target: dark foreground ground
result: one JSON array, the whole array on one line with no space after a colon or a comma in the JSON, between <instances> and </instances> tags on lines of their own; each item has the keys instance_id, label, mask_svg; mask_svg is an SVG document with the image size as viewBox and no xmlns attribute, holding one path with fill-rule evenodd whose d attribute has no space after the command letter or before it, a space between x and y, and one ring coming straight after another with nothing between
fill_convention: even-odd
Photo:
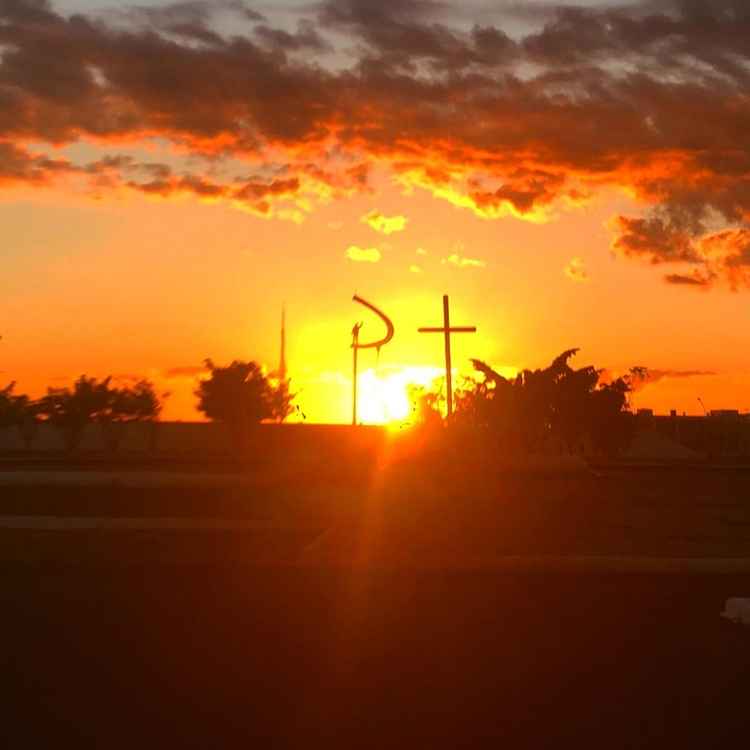
<instances>
[{"instance_id":1,"label":"dark foreground ground","mask_svg":"<svg viewBox=\"0 0 750 750\"><path fill-rule=\"evenodd\" d=\"M453 567L509 556L598 556L670 558L750 559L750 468L599 469L593 472L555 474L499 472L489 467L453 469L451 460L420 465L390 466L364 474L344 465L317 463L304 471L248 473L237 486L155 488L0 485L0 562L52 563L109 562L189 563L346 564L366 562L377 565ZM190 530L170 535L144 530L137 533L80 530L63 532L7 529L3 518L48 517L221 520L240 522L236 530L220 534ZM257 529L239 528L256 523Z\"/></svg>"},{"instance_id":2,"label":"dark foreground ground","mask_svg":"<svg viewBox=\"0 0 750 750\"><path fill-rule=\"evenodd\" d=\"M312 467L308 476L267 477L240 489L147 491L3 487L0 516L228 519L258 522L258 528L239 531L53 530L3 528L0 538L0 748L56 747L231 748L237 747L416 748L674 748L745 747L750 736L750 628L731 624L718 616L728 596L750 596L750 548L750 473L746 471L608 471L578 476L522 476L440 472L432 465L417 472L388 470L362 479ZM544 572L530 572L525 561L544 557ZM634 573L622 560L644 564L646 572ZM566 561L583 560L573 573Z\"/></svg>"},{"instance_id":3,"label":"dark foreground ground","mask_svg":"<svg viewBox=\"0 0 750 750\"><path fill-rule=\"evenodd\" d=\"M749 727L750 631L719 618L725 597L750 592L749 577L713 575L427 573L340 569L266 569L243 566L162 566L155 568L133 566L6 568L1 576L2 747L280 747L377 748L477 747L674 748L745 747Z\"/></svg>"}]
</instances>

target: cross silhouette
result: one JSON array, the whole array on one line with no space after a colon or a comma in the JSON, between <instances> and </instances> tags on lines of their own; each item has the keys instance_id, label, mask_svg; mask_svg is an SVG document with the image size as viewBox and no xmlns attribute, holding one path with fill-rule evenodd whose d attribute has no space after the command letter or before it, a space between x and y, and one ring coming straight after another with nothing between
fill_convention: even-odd
<instances>
[{"instance_id":1,"label":"cross silhouette","mask_svg":"<svg viewBox=\"0 0 750 750\"><path fill-rule=\"evenodd\" d=\"M472 333L477 331L476 327L451 327L450 323L449 302L448 295L443 295L443 312L444 322L443 327L423 327L418 329L418 333L443 333L445 344L446 384L447 415L450 417L453 412L452 372L451 349L451 341L450 337L452 333Z\"/></svg>"}]
</instances>

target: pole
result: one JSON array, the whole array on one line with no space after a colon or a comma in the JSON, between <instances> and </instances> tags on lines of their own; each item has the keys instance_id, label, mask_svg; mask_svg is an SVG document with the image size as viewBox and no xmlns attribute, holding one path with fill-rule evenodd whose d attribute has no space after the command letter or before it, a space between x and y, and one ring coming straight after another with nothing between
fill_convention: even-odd
<instances>
[{"instance_id":1,"label":"pole","mask_svg":"<svg viewBox=\"0 0 750 750\"><path fill-rule=\"evenodd\" d=\"M357 325L353 330L353 402L352 423L353 427L357 425L357 418L358 390L357 386L358 364L358 335L359 331Z\"/></svg>"},{"instance_id":2,"label":"pole","mask_svg":"<svg viewBox=\"0 0 750 750\"><path fill-rule=\"evenodd\" d=\"M448 295L443 295L444 329L446 373L446 387L447 409L447 416L450 417L453 412L452 381L452 366L451 355L450 332L449 300Z\"/></svg>"}]
</instances>

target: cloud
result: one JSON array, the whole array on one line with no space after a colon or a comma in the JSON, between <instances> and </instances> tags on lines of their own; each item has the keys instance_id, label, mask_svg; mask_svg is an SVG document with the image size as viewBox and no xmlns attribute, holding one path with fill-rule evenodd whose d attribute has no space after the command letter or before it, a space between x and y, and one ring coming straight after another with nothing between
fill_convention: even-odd
<instances>
[{"instance_id":1,"label":"cloud","mask_svg":"<svg viewBox=\"0 0 750 750\"><path fill-rule=\"evenodd\" d=\"M328 0L322 3L320 19L323 24L359 38L366 47L367 53L388 70L415 71L418 62L425 63L435 70L448 70L472 65L491 66L507 62L516 56L517 46L504 32L496 28L475 26L468 34L436 22L435 17L444 11L445 4L426 0Z\"/></svg>"},{"instance_id":2,"label":"cloud","mask_svg":"<svg viewBox=\"0 0 750 750\"><path fill-rule=\"evenodd\" d=\"M633 391L637 392L649 385L668 379L686 379L698 377L712 377L720 374L714 371L695 369L690 370L647 368L642 368L642 373L635 377L630 373L620 373L606 369L601 370L599 374L599 384L608 384L620 377L627 374Z\"/></svg>"},{"instance_id":3,"label":"cloud","mask_svg":"<svg viewBox=\"0 0 750 750\"><path fill-rule=\"evenodd\" d=\"M423 270L419 265L413 264L409 266L409 270L411 273L420 274L424 271Z\"/></svg>"},{"instance_id":4,"label":"cloud","mask_svg":"<svg viewBox=\"0 0 750 750\"><path fill-rule=\"evenodd\" d=\"M702 289L706 289L710 287L712 282L711 279L701 276L698 272L692 275L678 274L668 274L664 276L665 282L672 285L692 287Z\"/></svg>"},{"instance_id":5,"label":"cloud","mask_svg":"<svg viewBox=\"0 0 750 750\"><path fill-rule=\"evenodd\" d=\"M72 163L63 159L53 159L46 156L32 154L24 148L9 142L0 142L0 186L5 186L17 184L30 184L36 186L48 184L61 177L75 174L79 171Z\"/></svg>"},{"instance_id":6,"label":"cloud","mask_svg":"<svg viewBox=\"0 0 750 750\"><path fill-rule=\"evenodd\" d=\"M461 268L478 267L485 267L487 263L481 260L464 257L456 253L450 255L445 259L441 261L444 265L447 263Z\"/></svg>"},{"instance_id":7,"label":"cloud","mask_svg":"<svg viewBox=\"0 0 750 750\"><path fill-rule=\"evenodd\" d=\"M568 263L564 270L565 275L570 279L575 282L581 283L589 281L589 276L583 259L579 257L574 257Z\"/></svg>"},{"instance_id":8,"label":"cloud","mask_svg":"<svg viewBox=\"0 0 750 750\"><path fill-rule=\"evenodd\" d=\"M416 254L421 256L425 256L428 254L427 250L424 249L420 247L416 249Z\"/></svg>"},{"instance_id":9,"label":"cloud","mask_svg":"<svg viewBox=\"0 0 750 750\"><path fill-rule=\"evenodd\" d=\"M646 220L617 217L616 224L620 233L615 239L613 245L614 249L626 255L643 257L653 265L678 263L692 267L689 272L671 273L664 276L668 284L706 288L723 281L733 289L750 288L750 228L743 227L712 232L705 231L701 234L696 235L682 225L657 217Z\"/></svg>"},{"instance_id":10,"label":"cloud","mask_svg":"<svg viewBox=\"0 0 750 750\"><path fill-rule=\"evenodd\" d=\"M352 245L347 249L345 254L347 258L353 261L357 262L378 263L381 259L381 252L376 248L361 248L355 245Z\"/></svg>"},{"instance_id":11,"label":"cloud","mask_svg":"<svg viewBox=\"0 0 750 750\"><path fill-rule=\"evenodd\" d=\"M147 375L134 373L121 373L119 374L115 374L111 376L112 381L116 383L138 383L144 381L148 381L149 379Z\"/></svg>"},{"instance_id":12,"label":"cloud","mask_svg":"<svg viewBox=\"0 0 750 750\"><path fill-rule=\"evenodd\" d=\"M166 172L147 182L130 180L125 183L126 188L148 195L165 198L183 195L189 195L204 200L230 200L236 207L258 216L267 218L279 215L283 216L285 211L293 211L296 204L295 200L303 194L302 184L299 177L273 180L269 182L260 181L252 178L231 184L222 184L194 175L174 176L167 167ZM290 218L294 218L294 214L287 214ZM286 203L286 208L278 207Z\"/></svg>"},{"instance_id":13,"label":"cloud","mask_svg":"<svg viewBox=\"0 0 750 750\"><path fill-rule=\"evenodd\" d=\"M647 368L644 376L633 380L632 385L633 390L636 392L647 386L661 381L667 379L683 379L699 377L710 377L718 375L717 372L705 370L686 370L664 369L653 369Z\"/></svg>"},{"instance_id":14,"label":"cloud","mask_svg":"<svg viewBox=\"0 0 750 750\"><path fill-rule=\"evenodd\" d=\"M196 366L180 366L167 369L164 373L164 377L168 379L179 379L186 378L193 379L206 372L207 368L203 365Z\"/></svg>"},{"instance_id":15,"label":"cloud","mask_svg":"<svg viewBox=\"0 0 750 750\"><path fill-rule=\"evenodd\" d=\"M285 30L273 28L266 25L256 26L254 30L255 35L260 41L273 49L292 52L297 51L303 51L323 52L332 51L332 46L318 32L315 26L310 21L300 20L296 33L291 33Z\"/></svg>"},{"instance_id":16,"label":"cloud","mask_svg":"<svg viewBox=\"0 0 750 750\"><path fill-rule=\"evenodd\" d=\"M616 217L612 222L614 250L624 259L669 267L668 277L699 280L686 286L749 288L744 236L750 229L750 11L740 1L632 0L587 7L545 1L540 16L506 3L483 25L462 25L448 5L428 0L328 0L300 9L296 29L276 20L272 4L265 19L240 0L192 1L99 14L63 14L45 0L13 0L0 6L0 189L26 184L42 187L82 182L100 198L123 189L149 195L225 201L257 216L302 219L317 206L341 196L367 192L371 166L390 172L405 191L421 190L485 219L555 220L558 205L574 207L605 188L623 188L643 207L636 215ZM79 144L100 148L142 147L147 143L184 156L191 167L164 175L148 174L144 166L113 162L92 170L51 150ZM545 25L507 36L509 16L543 19ZM214 174L216 164L228 164L243 180ZM232 24L220 21L229 12Z\"/></svg>"},{"instance_id":17,"label":"cloud","mask_svg":"<svg viewBox=\"0 0 750 750\"><path fill-rule=\"evenodd\" d=\"M367 224L374 230L386 235L403 231L408 223L408 218L399 215L388 217L376 210L372 210L360 218L362 222Z\"/></svg>"},{"instance_id":18,"label":"cloud","mask_svg":"<svg viewBox=\"0 0 750 750\"><path fill-rule=\"evenodd\" d=\"M163 33L185 40L213 45L221 43L221 37L209 27L212 11L206 3L193 0L185 0L155 7L145 6L125 7L114 12L111 17L116 21L143 31L156 29ZM232 9L234 3L217 0L214 9Z\"/></svg>"},{"instance_id":19,"label":"cloud","mask_svg":"<svg viewBox=\"0 0 750 750\"><path fill-rule=\"evenodd\" d=\"M631 218L617 215L613 222L615 237L613 244L615 250L627 256L640 256L654 264L669 262L696 263L700 260L695 248L689 230L667 219L657 216L646 218Z\"/></svg>"}]
</instances>

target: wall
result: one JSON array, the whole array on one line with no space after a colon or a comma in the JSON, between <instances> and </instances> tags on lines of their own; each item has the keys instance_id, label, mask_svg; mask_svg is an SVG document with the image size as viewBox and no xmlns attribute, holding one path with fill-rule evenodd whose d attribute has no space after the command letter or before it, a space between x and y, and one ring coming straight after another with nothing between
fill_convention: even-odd
<instances>
[{"instance_id":1,"label":"wall","mask_svg":"<svg viewBox=\"0 0 750 750\"><path fill-rule=\"evenodd\" d=\"M307 455L317 461L336 456L339 461L362 454L376 454L383 445L386 437L386 430L380 427L335 425L288 425L264 424L255 426L248 435L245 452L250 456L262 457L288 455L303 459ZM118 453L123 456L145 455L182 458L219 458L236 454L237 446L224 425L213 423L159 422L155 423L135 423L125 426ZM65 452L65 439L61 431L47 424L40 424L32 445L32 453L42 455L61 454ZM76 451L80 455L109 455L104 429L99 424L90 424L86 428L81 442ZM0 429L0 454L13 455L24 451L24 443L17 428Z\"/></svg>"}]
</instances>

